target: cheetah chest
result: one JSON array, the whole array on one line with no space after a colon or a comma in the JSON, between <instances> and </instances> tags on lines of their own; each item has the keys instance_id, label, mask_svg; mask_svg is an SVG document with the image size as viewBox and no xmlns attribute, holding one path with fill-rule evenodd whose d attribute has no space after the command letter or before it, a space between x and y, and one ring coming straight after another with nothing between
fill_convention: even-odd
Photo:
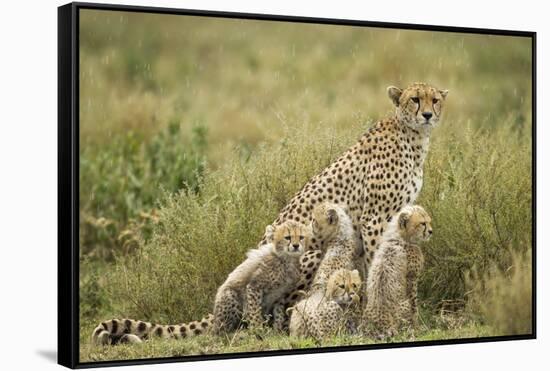
<instances>
[{"instance_id":1,"label":"cheetah chest","mask_svg":"<svg viewBox=\"0 0 550 371\"><path fill-rule=\"evenodd\" d=\"M262 307L265 312L270 312L276 302L280 301L284 296L287 293L293 289L299 280L300 274L298 267L292 266L271 275L271 282L273 283L266 288L262 301Z\"/></svg>"}]
</instances>

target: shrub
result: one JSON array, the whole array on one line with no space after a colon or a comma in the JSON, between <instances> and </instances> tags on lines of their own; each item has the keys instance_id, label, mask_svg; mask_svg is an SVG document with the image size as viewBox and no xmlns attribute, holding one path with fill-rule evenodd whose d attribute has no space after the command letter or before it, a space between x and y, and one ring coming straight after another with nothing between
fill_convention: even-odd
<instances>
[{"instance_id":1,"label":"shrub","mask_svg":"<svg viewBox=\"0 0 550 371\"><path fill-rule=\"evenodd\" d=\"M135 244L139 234L149 235L151 226L157 219L155 208L158 199L163 191L174 192L181 189L191 192L198 192L199 179L204 170L206 139L206 129L200 125L193 128L190 138L185 139L180 131L179 123L174 121L148 141L131 131L124 135L117 136L108 143L98 147L90 144L82 146L80 161L80 227L81 255L89 255L109 258L123 246L126 253Z\"/></svg>"},{"instance_id":2,"label":"shrub","mask_svg":"<svg viewBox=\"0 0 550 371\"><path fill-rule=\"evenodd\" d=\"M502 271L510 263L510 251L523 252L531 243L532 228L531 209L531 140L515 131L513 122L504 123L497 129L483 131L455 122L446 122L441 131L434 134L434 141L425 166L425 182L418 203L426 207L433 217L434 234L430 242L423 247L426 258L426 267L421 279L419 290L420 297L432 307L439 306L441 301L464 301L465 285L464 273L476 266L483 272L495 264ZM487 123L484 128L493 124Z\"/></svg>"},{"instance_id":3,"label":"shrub","mask_svg":"<svg viewBox=\"0 0 550 371\"><path fill-rule=\"evenodd\" d=\"M491 326L496 335L510 335L529 334L532 330L532 263L531 253L528 249L526 253L511 253L510 265L504 271L494 263L488 270L473 269L467 276L468 296L468 309L470 314L482 322Z\"/></svg>"}]
</instances>

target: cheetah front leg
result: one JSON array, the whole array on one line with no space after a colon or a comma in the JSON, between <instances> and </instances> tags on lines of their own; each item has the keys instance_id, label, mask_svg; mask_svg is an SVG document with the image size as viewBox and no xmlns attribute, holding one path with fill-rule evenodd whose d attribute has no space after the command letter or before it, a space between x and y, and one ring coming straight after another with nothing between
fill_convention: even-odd
<instances>
[{"instance_id":1,"label":"cheetah front leg","mask_svg":"<svg viewBox=\"0 0 550 371\"><path fill-rule=\"evenodd\" d=\"M414 245L407 249L408 270L406 278L406 298L408 302L408 314L406 318L412 327L416 327L418 320L418 307L417 302L418 280L421 271L423 267L423 255L420 249Z\"/></svg>"},{"instance_id":2,"label":"cheetah front leg","mask_svg":"<svg viewBox=\"0 0 550 371\"><path fill-rule=\"evenodd\" d=\"M405 314L405 319L409 325L413 327L413 328L417 326L418 313L417 300L417 276L415 272L408 272L406 280L407 280L406 294L408 303L405 307L408 313Z\"/></svg>"},{"instance_id":3,"label":"cheetah front leg","mask_svg":"<svg viewBox=\"0 0 550 371\"><path fill-rule=\"evenodd\" d=\"M246 312L245 317L248 323L249 328L254 329L261 328L263 324L262 305L263 291L253 283L249 283L246 288L246 301L247 299Z\"/></svg>"},{"instance_id":4,"label":"cheetah front leg","mask_svg":"<svg viewBox=\"0 0 550 371\"><path fill-rule=\"evenodd\" d=\"M285 310L285 304L280 302L279 302L274 305L273 310L273 326L276 331L283 332L288 328L288 323L287 316Z\"/></svg>"}]
</instances>

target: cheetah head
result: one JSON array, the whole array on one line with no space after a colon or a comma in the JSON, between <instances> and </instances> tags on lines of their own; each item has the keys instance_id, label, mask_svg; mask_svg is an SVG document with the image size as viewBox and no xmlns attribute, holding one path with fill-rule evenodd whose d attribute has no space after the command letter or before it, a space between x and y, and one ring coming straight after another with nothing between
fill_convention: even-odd
<instances>
[{"instance_id":1,"label":"cheetah head","mask_svg":"<svg viewBox=\"0 0 550 371\"><path fill-rule=\"evenodd\" d=\"M393 86L388 87L387 91L390 98L396 107L396 112L400 121L409 127L416 130L429 129L437 125L441 115L443 106L449 90L440 90L424 83L415 83L403 90Z\"/></svg>"},{"instance_id":2,"label":"cheetah head","mask_svg":"<svg viewBox=\"0 0 550 371\"><path fill-rule=\"evenodd\" d=\"M361 278L358 271L358 270L339 269L330 276L327 286L327 296L341 306L359 305L360 299Z\"/></svg>"},{"instance_id":3,"label":"cheetah head","mask_svg":"<svg viewBox=\"0 0 550 371\"><path fill-rule=\"evenodd\" d=\"M399 233L404 239L412 243L416 243L429 240L432 235L431 217L429 215L421 206L416 205L412 206L407 206L401 210L401 211L398 215L398 220L397 222Z\"/></svg>"},{"instance_id":4,"label":"cheetah head","mask_svg":"<svg viewBox=\"0 0 550 371\"><path fill-rule=\"evenodd\" d=\"M272 232L274 248L276 253L279 254L285 253L293 255L300 255L306 250L306 241L309 240L311 233L311 229L303 224L290 220L275 227Z\"/></svg>"}]
</instances>

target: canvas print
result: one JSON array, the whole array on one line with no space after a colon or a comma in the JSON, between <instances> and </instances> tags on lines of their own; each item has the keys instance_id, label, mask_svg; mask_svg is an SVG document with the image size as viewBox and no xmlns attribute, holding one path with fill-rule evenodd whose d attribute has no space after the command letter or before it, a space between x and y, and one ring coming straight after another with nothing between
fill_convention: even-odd
<instances>
[{"instance_id":1,"label":"canvas print","mask_svg":"<svg viewBox=\"0 0 550 371\"><path fill-rule=\"evenodd\" d=\"M486 338L533 334L533 166L533 61L532 38L523 36L278 21L92 9L79 9L79 331L80 363L303 349L313 350L370 345Z\"/></svg>"}]
</instances>

